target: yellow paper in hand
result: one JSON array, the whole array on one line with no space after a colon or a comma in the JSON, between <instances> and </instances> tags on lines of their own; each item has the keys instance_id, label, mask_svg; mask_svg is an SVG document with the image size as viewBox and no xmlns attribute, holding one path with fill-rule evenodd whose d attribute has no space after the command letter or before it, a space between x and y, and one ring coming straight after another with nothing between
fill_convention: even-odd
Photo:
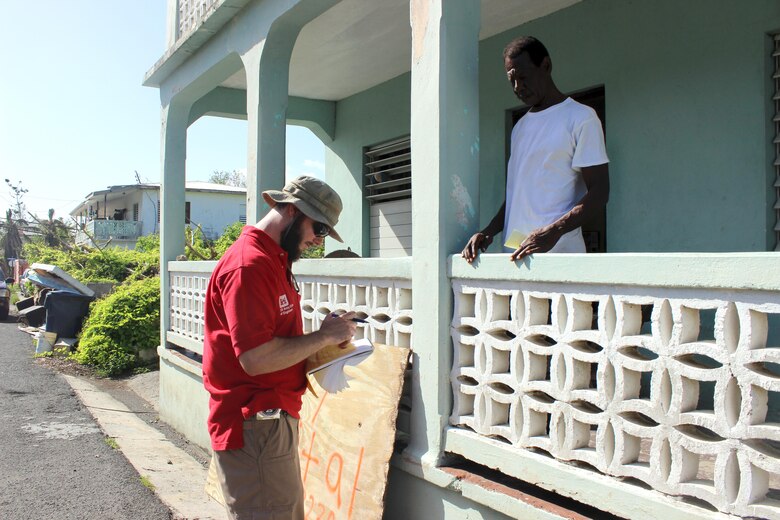
<instances>
[{"instance_id":1,"label":"yellow paper in hand","mask_svg":"<svg viewBox=\"0 0 780 520\"><path fill-rule=\"evenodd\" d=\"M528 237L522 233L517 230L513 230L505 241L504 246L511 249L515 250L519 248L524 240Z\"/></svg>"}]
</instances>

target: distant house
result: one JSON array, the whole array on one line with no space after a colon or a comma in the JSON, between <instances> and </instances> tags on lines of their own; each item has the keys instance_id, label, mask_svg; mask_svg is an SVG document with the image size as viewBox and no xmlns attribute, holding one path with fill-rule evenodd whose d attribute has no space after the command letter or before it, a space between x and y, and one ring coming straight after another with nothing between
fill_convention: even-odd
<instances>
[{"instance_id":1,"label":"distant house","mask_svg":"<svg viewBox=\"0 0 780 520\"><path fill-rule=\"evenodd\" d=\"M110 239L112 244L122 247L133 248L138 237L160 232L160 187L158 183L118 185L90 193L70 214L80 225L76 238L76 244L89 244L91 235L97 242L104 242ZM183 224L200 226L206 238L214 239L220 236L226 226L237 221L246 222L246 189L236 187L204 182L187 182L185 190L185 215Z\"/></svg>"}]
</instances>

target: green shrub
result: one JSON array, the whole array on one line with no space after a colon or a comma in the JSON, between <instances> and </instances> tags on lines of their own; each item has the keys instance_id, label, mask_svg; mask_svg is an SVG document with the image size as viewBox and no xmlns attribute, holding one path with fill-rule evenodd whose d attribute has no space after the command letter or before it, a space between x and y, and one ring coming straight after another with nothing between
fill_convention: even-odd
<instances>
[{"instance_id":1,"label":"green shrub","mask_svg":"<svg viewBox=\"0 0 780 520\"><path fill-rule=\"evenodd\" d=\"M64 251L38 243L31 242L24 245L23 249L25 257L30 264L35 263L53 264L59 267L82 283L97 282L108 282L119 283L129 279L137 279L142 277L153 276L159 273L159 251L149 251L127 250L115 247L102 250L94 249L74 249L70 251Z\"/></svg>"},{"instance_id":2,"label":"green shrub","mask_svg":"<svg viewBox=\"0 0 780 520\"><path fill-rule=\"evenodd\" d=\"M324 244L317 246L313 246L303 251L301 255L301 259L315 259L324 257Z\"/></svg>"},{"instance_id":3,"label":"green shrub","mask_svg":"<svg viewBox=\"0 0 780 520\"><path fill-rule=\"evenodd\" d=\"M185 255L189 261L212 260L217 257L214 247L214 242L205 238L201 228L197 226L187 226L185 229Z\"/></svg>"},{"instance_id":4,"label":"green shrub","mask_svg":"<svg viewBox=\"0 0 780 520\"><path fill-rule=\"evenodd\" d=\"M185 226L185 257L190 261L213 260L221 258L229 246L238 238L244 225L238 221L227 226L219 238L215 240L207 239L199 226ZM159 256L160 246L160 241L158 233L139 238L136 244L136 251L153 253Z\"/></svg>"},{"instance_id":5,"label":"green shrub","mask_svg":"<svg viewBox=\"0 0 780 520\"><path fill-rule=\"evenodd\" d=\"M160 245L160 235L156 233L152 234L139 237L136 241L135 248L136 251L144 253L156 253L159 257Z\"/></svg>"},{"instance_id":6,"label":"green shrub","mask_svg":"<svg viewBox=\"0 0 780 520\"><path fill-rule=\"evenodd\" d=\"M100 374L111 376L127 371L139 364L139 352L148 349L154 349L159 343L160 315L160 279L156 276L123 284L107 297L92 303L89 316L86 320L80 337L78 349L72 357L80 363L94 366Z\"/></svg>"},{"instance_id":7,"label":"green shrub","mask_svg":"<svg viewBox=\"0 0 780 520\"><path fill-rule=\"evenodd\" d=\"M217 258L221 258L229 247L235 242L240 235L243 228L244 224L238 221L231 224L225 228L222 235L214 242L214 248L217 254Z\"/></svg>"}]
</instances>

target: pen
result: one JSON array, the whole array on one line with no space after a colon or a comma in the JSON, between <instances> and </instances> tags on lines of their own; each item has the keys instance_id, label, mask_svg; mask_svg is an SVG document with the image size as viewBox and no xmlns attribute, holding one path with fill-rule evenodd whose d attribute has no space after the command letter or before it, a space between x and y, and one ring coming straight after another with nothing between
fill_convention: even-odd
<instances>
[{"instance_id":1,"label":"pen","mask_svg":"<svg viewBox=\"0 0 780 520\"><path fill-rule=\"evenodd\" d=\"M349 319L352 321L358 323L368 323L368 321L364 319L355 317ZM339 315L335 313L331 313L331 316L334 317L339 317Z\"/></svg>"}]
</instances>

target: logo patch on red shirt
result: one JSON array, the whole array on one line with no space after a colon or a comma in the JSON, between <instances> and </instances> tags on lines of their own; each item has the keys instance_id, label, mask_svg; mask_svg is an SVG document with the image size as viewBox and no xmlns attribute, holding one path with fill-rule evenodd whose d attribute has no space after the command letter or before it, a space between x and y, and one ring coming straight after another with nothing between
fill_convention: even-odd
<instances>
[{"instance_id":1,"label":"logo patch on red shirt","mask_svg":"<svg viewBox=\"0 0 780 520\"><path fill-rule=\"evenodd\" d=\"M284 315L288 314L293 311L293 306L289 302L287 295L284 294L279 296L279 305L280 315Z\"/></svg>"}]
</instances>

